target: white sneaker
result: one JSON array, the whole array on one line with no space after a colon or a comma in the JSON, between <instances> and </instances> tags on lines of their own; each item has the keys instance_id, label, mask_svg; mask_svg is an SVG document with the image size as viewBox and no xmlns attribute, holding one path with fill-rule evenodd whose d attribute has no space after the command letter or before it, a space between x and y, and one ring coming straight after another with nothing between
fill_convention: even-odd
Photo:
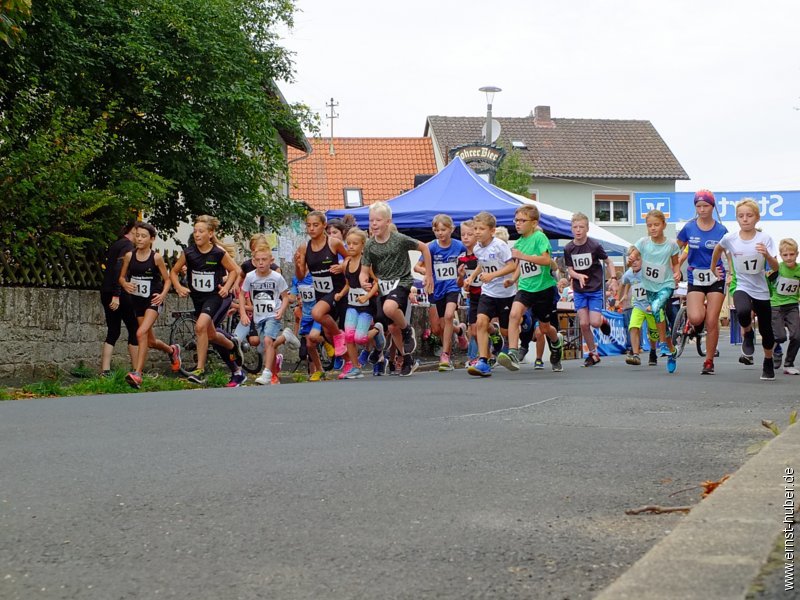
<instances>
[{"instance_id":1,"label":"white sneaker","mask_svg":"<svg viewBox=\"0 0 800 600\"><path fill-rule=\"evenodd\" d=\"M261 376L260 376L255 379L255 383L261 385L270 385L272 378L272 372L268 369L264 369Z\"/></svg>"},{"instance_id":2,"label":"white sneaker","mask_svg":"<svg viewBox=\"0 0 800 600\"><path fill-rule=\"evenodd\" d=\"M784 374L789 375L800 375L800 370L792 366L790 367L785 367L784 370Z\"/></svg>"},{"instance_id":3,"label":"white sneaker","mask_svg":"<svg viewBox=\"0 0 800 600\"><path fill-rule=\"evenodd\" d=\"M296 350L300 349L300 341L289 327L286 327L282 333L285 339L286 346Z\"/></svg>"}]
</instances>

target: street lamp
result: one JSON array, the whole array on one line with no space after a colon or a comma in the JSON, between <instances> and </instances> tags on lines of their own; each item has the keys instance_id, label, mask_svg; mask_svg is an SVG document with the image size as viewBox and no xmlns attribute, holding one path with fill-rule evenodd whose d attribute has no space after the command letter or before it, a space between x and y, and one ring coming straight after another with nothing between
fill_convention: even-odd
<instances>
[{"instance_id":1,"label":"street lamp","mask_svg":"<svg viewBox=\"0 0 800 600\"><path fill-rule=\"evenodd\" d=\"M486 145L492 145L492 104L495 93L502 91L501 88L494 86L484 86L478 89L486 94L487 104L486 136Z\"/></svg>"}]
</instances>

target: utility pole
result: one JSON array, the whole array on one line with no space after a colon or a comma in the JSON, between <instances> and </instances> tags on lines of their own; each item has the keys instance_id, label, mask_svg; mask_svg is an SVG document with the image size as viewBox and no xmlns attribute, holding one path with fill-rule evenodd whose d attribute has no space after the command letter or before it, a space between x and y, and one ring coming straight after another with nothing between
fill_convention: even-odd
<instances>
[{"instance_id":1,"label":"utility pole","mask_svg":"<svg viewBox=\"0 0 800 600\"><path fill-rule=\"evenodd\" d=\"M330 109L330 114L326 116L330 121L330 136L329 151L330 155L335 155L335 152L333 142L333 120L339 117L339 115L335 113L335 107L338 107L339 103L334 101L333 97L330 98L330 105L326 103L326 107Z\"/></svg>"}]
</instances>

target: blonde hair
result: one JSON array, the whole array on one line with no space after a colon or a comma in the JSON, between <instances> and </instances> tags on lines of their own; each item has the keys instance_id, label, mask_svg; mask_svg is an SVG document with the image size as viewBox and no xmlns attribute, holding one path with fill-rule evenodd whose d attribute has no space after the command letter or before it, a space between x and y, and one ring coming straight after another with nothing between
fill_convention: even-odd
<instances>
[{"instance_id":1,"label":"blonde hair","mask_svg":"<svg viewBox=\"0 0 800 600\"><path fill-rule=\"evenodd\" d=\"M474 229L475 224L474 220L470 219L463 221L460 225L461 228L467 227L468 228L472 228Z\"/></svg>"},{"instance_id":2,"label":"blonde hair","mask_svg":"<svg viewBox=\"0 0 800 600\"><path fill-rule=\"evenodd\" d=\"M585 221L588 226L589 221L589 217L585 214L581 212L577 212L572 215L571 219L571 223L574 223L578 221Z\"/></svg>"},{"instance_id":3,"label":"blonde hair","mask_svg":"<svg viewBox=\"0 0 800 600\"><path fill-rule=\"evenodd\" d=\"M645 218L645 222L652 217L658 219L666 226L666 218L664 214L661 210L655 209L650 209L646 214Z\"/></svg>"},{"instance_id":4,"label":"blonde hair","mask_svg":"<svg viewBox=\"0 0 800 600\"><path fill-rule=\"evenodd\" d=\"M237 252L236 245L233 243L226 243L220 242L219 244L233 260L236 260L236 256Z\"/></svg>"},{"instance_id":5,"label":"blonde hair","mask_svg":"<svg viewBox=\"0 0 800 600\"><path fill-rule=\"evenodd\" d=\"M272 258L272 249L267 243L261 243L256 245L252 252L254 258L257 253L262 252L267 252Z\"/></svg>"},{"instance_id":6,"label":"blonde hair","mask_svg":"<svg viewBox=\"0 0 800 600\"><path fill-rule=\"evenodd\" d=\"M306 215L306 221L310 218L315 218L320 221L324 225L326 225L327 221L326 215L323 211L313 210Z\"/></svg>"},{"instance_id":7,"label":"blonde hair","mask_svg":"<svg viewBox=\"0 0 800 600\"><path fill-rule=\"evenodd\" d=\"M365 244L368 239L367 233L363 230L357 227L354 227L349 230L347 234L347 238L350 238L352 236L356 237L361 240L362 244Z\"/></svg>"},{"instance_id":8,"label":"blonde hair","mask_svg":"<svg viewBox=\"0 0 800 600\"><path fill-rule=\"evenodd\" d=\"M636 255L640 255L640 253L638 249L635 245L631 245L627 250L626 254L629 258L633 258L635 254Z\"/></svg>"},{"instance_id":9,"label":"blonde hair","mask_svg":"<svg viewBox=\"0 0 800 600\"><path fill-rule=\"evenodd\" d=\"M388 219L392 219L392 212L391 208L388 203L383 201L379 201L374 203L369 206L369 213L370 215L374 213L381 215Z\"/></svg>"},{"instance_id":10,"label":"blonde hair","mask_svg":"<svg viewBox=\"0 0 800 600\"><path fill-rule=\"evenodd\" d=\"M267 239L265 233L258 233L251 236L249 242L249 246L251 253L258 244L268 244Z\"/></svg>"},{"instance_id":11,"label":"blonde hair","mask_svg":"<svg viewBox=\"0 0 800 600\"><path fill-rule=\"evenodd\" d=\"M779 252L783 252L785 248L796 253L798 252L798 244L794 239L790 238L785 238L780 240L779 245Z\"/></svg>"},{"instance_id":12,"label":"blonde hair","mask_svg":"<svg viewBox=\"0 0 800 600\"><path fill-rule=\"evenodd\" d=\"M736 212L738 215L739 208L744 207L750 208L756 216L756 221L759 221L761 216L759 206L753 198L745 198L736 204Z\"/></svg>"},{"instance_id":13,"label":"blonde hair","mask_svg":"<svg viewBox=\"0 0 800 600\"><path fill-rule=\"evenodd\" d=\"M533 221L539 222L540 218L540 214L537 206L527 204L520 207L515 211L515 215L522 213Z\"/></svg>"},{"instance_id":14,"label":"blonde hair","mask_svg":"<svg viewBox=\"0 0 800 600\"><path fill-rule=\"evenodd\" d=\"M434 216L432 222L432 227L434 227L438 224L443 225L448 228L452 230L454 229L454 224L453 220L448 214L441 213Z\"/></svg>"},{"instance_id":15,"label":"blonde hair","mask_svg":"<svg viewBox=\"0 0 800 600\"><path fill-rule=\"evenodd\" d=\"M505 226L497 226L495 229L495 237L505 242L508 242L510 237L508 230Z\"/></svg>"},{"instance_id":16,"label":"blonde hair","mask_svg":"<svg viewBox=\"0 0 800 600\"><path fill-rule=\"evenodd\" d=\"M219 227L220 223L218 219L212 216L208 215L200 215L195 219L194 224L202 223L206 225L207 229L209 229L212 233L216 231Z\"/></svg>"},{"instance_id":17,"label":"blonde hair","mask_svg":"<svg viewBox=\"0 0 800 600\"><path fill-rule=\"evenodd\" d=\"M497 224L496 219L494 215L486 211L482 211L473 217L474 223L479 223L491 228L496 228Z\"/></svg>"}]
</instances>

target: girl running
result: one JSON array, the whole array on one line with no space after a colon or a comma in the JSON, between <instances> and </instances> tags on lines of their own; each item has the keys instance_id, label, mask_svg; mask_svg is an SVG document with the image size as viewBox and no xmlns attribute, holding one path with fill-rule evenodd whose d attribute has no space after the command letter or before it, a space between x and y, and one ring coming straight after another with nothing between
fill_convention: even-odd
<instances>
[{"instance_id":1,"label":"girl running","mask_svg":"<svg viewBox=\"0 0 800 600\"><path fill-rule=\"evenodd\" d=\"M775 256L775 247L771 236L755 229L760 217L758 204L752 198L746 198L736 204L736 218L741 230L734 233L727 233L715 247L707 268L713 271L724 250L730 253L736 282L733 298L737 319L743 331L742 354L739 361L745 364L752 364L755 335L752 324L752 313L756 312L765 356L761 380L774 381L773 349L775 342L772 326L772 312L770 302L770 292L766 277L767 268L773 271L779 270L779 263Z\"/></svg>"},{"instance_id":2,"label":"girl running","mask_svg":"<svg viewBox=\"0 0 800 600\"><path fill-rule=\"evenodd\" d=\"M307 245L301 248L296 257L296 274L301 280L309 271L312 276L316 300L312 313L313 319L321 325L326 336L333 342L336 356L343 356L346 352L345 337L339 326L344 305L341 299L337 302L336 297L346 285L342 267L338 261L338 255L345 256L347 252L342 241L328 236L326 232L326 217L322 211L311 211L306 218L306 229L310 239Z\"/></svg>"},{"instance_id":3,"label":"girl running","mask_svg":"<svg viewBox=\"0 0 800 600\"><path fill-rule=\"evenodd\" d=\"M172 372L178 372L181 367L180 348L177 344L171 346L155 337L153 326L162 310L171 285L164 260L160 254L151 249L157 234L156 230L151 224L139 222L134 227L134 240L135 250L127 253L124 258L120 273L119 282L121 286L131 297L134 313L138 322L137 336L138 348L136 359L133 363L133 370L126 375L126 380L133 388L140 388L142 381L142 375L149 348L153 348L163 351L170 358Z\"/></svg>"},{"instance_id":4,"label":"girl running","mask_svg":"<svg viewBox=\"0 0 800 600\"><path fill-rule=\"evenodd\" d=\"M210 343L216 346L221 356L232 372L231 384L239 385L247 378L241 370L241 352L236 344L230 339L217 331L213 319L237 282L240 269L224 249L216 244L214 234L219 224L216 218L203 214L197 218L194 224L193 235L195 245L187 248L177 260L170 273L171 283L180 297L190 296L194 305L196 321L195 330L197 350L197 367L188 376L189 381L199 384L205 384L205 367ZM180 284L179 275L185 265L187 269L188 288Z\"/></svg>"},{"instance_id":5,"label":"girl running","mask_svg":"<svg viewBox=\"0 0 800 600\"><path fill-rule=\"evenodd\" d=\"M703 189L698 191L693 198L697 217L684 225L677 237L677 242L682 251L688 246L688 252L682 252L679 259L679 265L688 260L688 291L686 301L688 319L696 331L701 331L704 325L706 329L706 358L703 364L702 374L714 374L714 358L717 348L719 336L719 317L725 295L725 271L721 259L712 269L708 269L713 250L727 232L727 228L714 219L715 197L711 191Z\"/></svg>"},{"instance_id":6,"label":"girl running","mask_svg":"<svg viewBox=\"0 0 800 600\"><path fill-rule=\"evenodd\" d=\"M662 309L671 298L677 285L681 279L679 260L680 249L675 241L667 239L665 235L666 221L664 214L658 210L650 210L645 217L649 237L641 238L635 245L641 257L642 263L642 284L662 342L667 344L670 352L666 369L670 373L674 373L677 367L676 352L671 336L667 335L665 318Z\"/></svg>"}]
</instances>

